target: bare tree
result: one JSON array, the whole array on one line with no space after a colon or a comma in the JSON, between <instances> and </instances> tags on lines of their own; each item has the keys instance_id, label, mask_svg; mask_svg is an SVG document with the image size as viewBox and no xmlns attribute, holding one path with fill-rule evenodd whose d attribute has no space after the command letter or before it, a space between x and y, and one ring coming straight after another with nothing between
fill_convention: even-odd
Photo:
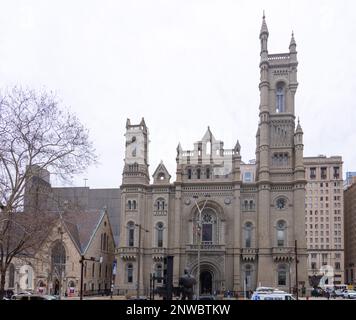
<instances>
[{"instance_id":1,"label":"bare tree","mask_svg":"<svg viewBox=\"0 0 356 320\"><path fill-rule=\"evenodd\" d=\"M26 256L41 246L52 226L53 216L45 214L46 206L41 206L48 193L48 186L36 184L36 189L32 190L33 178L46 170L57 175L61 179L66 181L71 180L74 174L81 173L90 165L96 162L95 150L88 136L88 131L73 114L60 108L58 100L52 93L42 92L15 87L9 91L0 93L0 300L4 293L6 271L14 257ZM34 203L30 202L25 205L25 195L34 192L40 196Z\"/></svg>"}]
</instances>

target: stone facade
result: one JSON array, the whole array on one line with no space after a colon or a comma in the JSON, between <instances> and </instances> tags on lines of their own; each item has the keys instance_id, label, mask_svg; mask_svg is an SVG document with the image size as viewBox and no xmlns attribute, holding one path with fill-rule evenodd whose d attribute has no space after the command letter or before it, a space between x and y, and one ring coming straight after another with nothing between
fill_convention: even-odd
<instances>
[{"instance_id":1,"label":"stone facade","mask_svg":"<svg viewBox=\"0 0 356 320\"><path fill-rule=\"evenodd\" d=\"M315 157L304 157L304 163L306 170L306 176L307 182L305 208L305 222L308 251L308 273L309 277L316 275L322 276L326 270L332 269L334 275L334 279L328 279L329 285L332 280L334 284L344 284L344 216L342 166L342 158L338 156L328 157L322 155Z\"/></svg>"},{"instance_id":2,"label":"stone facade","mask_svg":"<svg viewBox=\"0 0 356 320\"><path fill-rule=\"evenodd\" d=\"M225 149L223 141L216 140L209 128L201 140L195 143L193 150L184 150L179 143L177 150L176 180L172 183L171 176L162 162L153 173L153 183L150 183L148 164L148 129L143 119L135 126L128 119L126 125L126 152L121 189L120 244L117 250L118 274L116 286L125 292L135 294L138 286L141 294L148 294L151 273L163 275L163 258L167 255L174 255L173 281L176 287L185 267L189 268L200 284L200 293L229 290L238 291L253 290L258 286L274 286L288 291L295 286L295 243L298 251L298 287L307 286L307 249L305 235L305 171L303 161L303 132L298 121L296 126L294 99L297 87L297 60L296 43L292 35L288 53L269 55L267 47L269 33L264 17L259 38L261 42L259 123L256 138L256 161L246 164L241 159L239 141L232 149Z\"/></svg>"},{"instance_id":3,"label":"stone facade","mask_svg":"<svg viewBox=\"0 0 356 320\"><path fill-rule=\"evenodd\" d=\"M108 215L104 209L100 211L72 212L63 212L62 219L58 218L47 238L40 250L26 257L16 257L7 272L5 289L16 292L27 291L45 294L76 296L80 295L81 267L80 261L82 254L86 259L94 257L97 261L85 261L84 266L83 289L84 294L95 294L106 289L109 293L113 280L114 240ZM102 256L102 262L99 261Z\"/></svg>"},{"instance_id":4,"label":"stone facade","mask_svg":"<svg viewBox=\"0 0 356 320\"><path fill-rule=\"evenodd\" d=\"M344 196L345 228L345 272L346 280L347 284L351 284L356 285L356 177L353 177L350 181L348 188L344 192Z\"/></svg>"}]
</instances>

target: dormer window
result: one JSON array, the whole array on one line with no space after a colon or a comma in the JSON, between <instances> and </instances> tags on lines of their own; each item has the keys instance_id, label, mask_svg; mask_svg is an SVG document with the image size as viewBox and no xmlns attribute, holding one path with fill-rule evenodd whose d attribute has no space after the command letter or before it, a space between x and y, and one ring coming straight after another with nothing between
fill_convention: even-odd
<instances>
[{"instance_id":1,"label":"dormer window","mask_svg":"<svg viewBox=\"0 0 356 320\"><path fill-rule=\"evenodd\" d=\"M279 83L277 86L276 91L276 112L278 113L285 112L285 94L284 85L283 83Z\"/></svg>"}]
</instances>

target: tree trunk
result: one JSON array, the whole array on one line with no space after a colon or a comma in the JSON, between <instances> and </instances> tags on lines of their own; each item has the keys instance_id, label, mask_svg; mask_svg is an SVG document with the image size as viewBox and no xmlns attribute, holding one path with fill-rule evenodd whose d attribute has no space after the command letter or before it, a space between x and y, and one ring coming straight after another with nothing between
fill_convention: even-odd
<instances>
[{"instance_id":1,"label":"tree trunk","mask_svg":"<svg viewBox=\"0 0 356 320\"><path fill-rule=\"evenodd\" d=\"M4 269L1 271L0 280L0 300L2 300L5 294L5 287L6 273L6 269Z\"/></svg>"}]
</instances>

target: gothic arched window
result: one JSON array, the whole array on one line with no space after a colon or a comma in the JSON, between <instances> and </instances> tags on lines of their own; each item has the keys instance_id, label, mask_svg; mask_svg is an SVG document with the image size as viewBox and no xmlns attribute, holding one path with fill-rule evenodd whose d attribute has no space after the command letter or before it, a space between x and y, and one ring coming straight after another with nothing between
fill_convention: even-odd
<instances>
[{"instance_id":1,"label":"gothic arched window","mask_svg":"<svg viewBox=\"0 0 356 320\"><path fill-rule=\"evenodd\" d=\"M187 171L188 179L191 179L192 175L192 169L189 168Z\"/></svg>"},{"instance_id":2,"label":"gothic arched window","mask_svg":"<svg viewBox=\"0 0 356 320\"><path fill-rule=\"evenodd\" d=\"M286 286L287 282L287 270L286 265L282 264L283 265L279 265L277 270L278 276L278 286Z\"/></svg>"},{"instance_id":3,"label":"gothic arched window","mask_svg":"<svg viewBox=\"0 0 356 320\"><path fill-rule=\"evenodd\" d=\"M132 283L133 281L133 266L130 262L128 265L127 263L127 281L128 283Z\"/></svg>"},{"instance_id":4,"label":"gothic arched window","mask_svg":"<svg viewBox=\"0 0 356 320\"><path fill-rule=\"evenodd\" d=\"M281 210L285 208L286 204L286 202L285 198L278 198L276 202L276 207Z\"/></svg>"},{"instance_id":5,"label":"gothic arched window","mask_svg":"<svg viewBox=\"0 0 356 320\"><path fill-rule=\"evenodd\" d=\"M155 205L157 211L164 210L165 210L165 200L162 198L160 198L156 200Z\"/></svg>"},{"instance_id":6,"label":"gothic arched window","mask_svg":"<svg viewBox=\"0 0 356 320\"><path fill-rule=\"evenodd\" d=\"M136 202L134 199L132 205L133 203L133 205L132 209L135 210L136 210Z\"/></svg>"},{"instance_id":7,"label":"gothic arched window","mask_svg":"<svg viewBox=\"0 0 356 320\"><path fill-rule=\"evenodd\" d=\"M52 250L51 256L52 268L53 274L59 277L61 274L65 272L66 258L66 254L65 249L63 245L60 241L58 241L53 245Z\"/></svg>"},{"instance_id":8,"label":"gothic arched window","mask_svg":"<svg viewBox=\"0 0 356 320\"><path fill-rule=\"evenodd\" d=\"M251 264L250 266L249 264L245 266L245 281L246 289L251 289L252 285L252 269Z\"/></svg>"},{"instance_id":9,"label":"gothic arched window","mask_svg":"<svg viewBox=\"0 0 356 320\"><path fill-rule=\"evenodd\" d=\"M285 96L284 87L283 83L279 83L277 86L276 93L276 112L278 113L285 112Z\"/></svg>"},{"instance_id":10,"label":"gothic arched window","mask_svg":"<svg viewBox=\"0 0 356 320\"><path fill-rule=\"evenodd\" d=\"M162 264L157 264L155 270L155 274L157 278L158 276L157 283L162 283Z\"/></svg>"},{"instance_id":11,"label":"gothic arched window","mask_svg":"<svg viewBox=\"0 0 356 320\"><path fill-rule=\"evenodd\" d=\"M248 207L248 200L245 200L244 203L244 207L247 211Z\"/></svg>"},{"instance_id":12,"label":"gothic arched window","mask_svg":"<svg viewBox=\"0 0 356 320\"><path fill-rule=\"evenodd\" d=\"M214 240L214 234L216 227L216 219L214 214L212 210L210 209L205 209L202 214L202 219L201 223L202 229L202 242L205 243L212 243Z\"/></svg>"},{"instance_id":13,"label":"gothic arched window","mask_svg":"<svg viewBox=\"0 0 356 320\"><path fill-rule=\"evenodd\" d=\"M131 210L132 209L132 205L131 200L128 200L128 209Z\"/></svg>"},{"instance_id":14,"label":"gothic arched window","mask_svg":"<svg viewBox=\"0 0 356 320\"><path fill-rule=\"evenodd\" d=\"M285 246L286 236L286 222L282 220L279 220L277 223L277 245L278 247L282 247Z\"/></svg>"},{"instance_id":15,"label":"gothic arched window","mask_svg":"<svg viewBox=\"0 0 356 320\"><path fill-rule=\"evenodd\" d=\"M164 226L162 222L158 222L156 225L157 235L157 247L163 247L163 232Z\"/></svg>"},{"instance_id":16,"label":"gothic arched window","mask_svg":"<svg viewBox=\"0 0 356 320\"><path fill-rule=\"evenodd\" d=\"M127 242L128 240L128 245L129 247L133 247L134 245L134 232L135 226L133 222L131 221L132 222L128 222L127 226L128 232L128 237Z\"/></svg>"},{"instance_id":17,"label":"gothic arched window","mask_svg":"<svg viewBox=\"0 0 356 320\"><path fill-rule=\"evenodd\" d=\"M206 171L206 179L210 179L210 168L207 168Z\"/></svg>"},{"instance_id":18,"label":"gothic arched window","mask_svg":"<svg viewBox=\"0 0 356 320\"><path fill-rule=\"evenodd\" d=\"M246 248L250 248L252 243L252 230L253 226L251 222L246 222L244 226L244 244Z\"/></svg>"},{"instance_id":19,"label":"gothic arched window","mask_svg":"<svg viewBox=\"0 0 356 320\"><path fill-rule=\"evenodd\" d=\"M201 177L201 170L199 167L197 170L197 179L200 179Z\"/></svg>"}]
</instances>

